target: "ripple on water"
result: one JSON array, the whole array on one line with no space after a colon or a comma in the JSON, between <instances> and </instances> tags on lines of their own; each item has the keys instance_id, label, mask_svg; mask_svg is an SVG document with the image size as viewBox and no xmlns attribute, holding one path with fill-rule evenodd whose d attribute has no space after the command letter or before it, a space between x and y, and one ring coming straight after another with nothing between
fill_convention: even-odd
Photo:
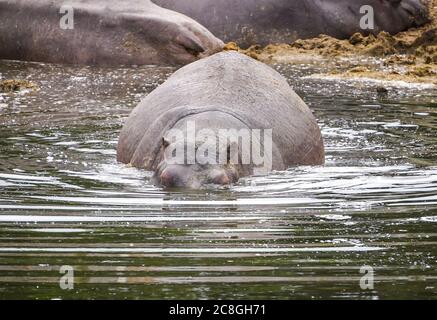
<instances>
[{"instance_id":1,"label":"ripple on water","mask_svg":"<svg viewBox=\"0 0 437 320\"><path fill-rule=\"evenodd\" d=\"M41 88L37 93L0 95L0 219L0 298L107 298L278 299L301 298L436 298L437 235L434 224L437 220L437 133L436 91L413 86L391 91L384 99L376 94L375 83L358 83L303 77L320 71L323 67L309 63L277 67L315 112L325 141L327 160L325 167L299 167L261 177L244 178L238 185L218 190L184 191L165 191L150 184L151 173L115 163L117 138L123 122L140 99L168 77L175 69L154 67L108 69L73 67L30 63L0 62L0 76L7 78L28 78ZM74 292L58 290L60 266L73 265L77 282ZM363 292L359 285L362 266L372 266L375 272L375 290Z\"/></svg>"}]
</instances>

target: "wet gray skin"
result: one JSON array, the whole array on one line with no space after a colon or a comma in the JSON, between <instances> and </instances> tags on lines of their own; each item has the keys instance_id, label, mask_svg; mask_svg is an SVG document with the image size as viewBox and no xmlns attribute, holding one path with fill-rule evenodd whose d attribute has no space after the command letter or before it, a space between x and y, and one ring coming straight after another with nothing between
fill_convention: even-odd
<instances>
[{"instance_id":1,"label":"wet gray skin","mask_svg":"<svg viewBox=\"0 0 437 320\"><path fill-rule=\"evenodd\" d=\"M129 0L120 1L114 0L70 0L66 2L59 0L0 0L0 58L4 59L68 64L110 66L135 65L183 65L222 50L223 43L196 21L176 12L158 6L148 0L139 1ZM67 4L74 14L74 21L72 29L62 29L59 24L62 16L59 12Z\"/></svg>"},{"instance_id":2,"label":"wet gray skin","mask_svg":"<svg viewBox=\"0 0 437 320\"><path fill-rule=\"evenodd\" d=\"M297 39L316 37L321 34L325 34L338 38L349 38L353 33L360 32L376 34L382 31L397 33L406 29L423 25L428 21L427 1L423 0L241 0L237 1L231 0L154 0L156 4L187 15L202 24L218 37L226 41L234 41L245 47L255 44L266 45L273 43L289 43ZM361 8L365 5L370 6L374 9L375 19L374 28L363 30L360 23L362 17Z\"/></svg>"},{"instance_id":3,"label":"wet gray skin","mask_svg":"<svg viewBox=\"0 0 437 320\"><path fill-rule=\"evenodd\" d=\"M122 163L129 164L137 168L155 172L160 164L157 174L157 181L166 186L183 186L194 188L199 185L215 183L228 184L236 181L236 176L243 177L265 173L275 170L281 170L300 165L323 165L325 157L323 141L316 119L308 107L289 85L284 77L268 66L246 56L235 52L222 52L181 68L166 81L138 104L126 121L120 134L117 149L117 159ZM207 167L201 165L196 160L203 159L202 150L212 152L207 156L214 160L218 156L220 165L214 165L215 161L210 161ZM181 154L176 154L178 166L167 167L175 149ZM163 136L168 141L176 141L175 145L182 145L179 149L162 141ZM222 144L219 148L212 146L208 149L204 144L205 140L209 144ZM200 148L200 153L186 147L193 144ZM228 158L237 167L229 168ZM271 132L270 139L265 141L267 131ZM228 146L232 151L229 158L227 151ZM193 160L185 162L188 157Z\"/></svg>"},{"instance_id":4,"label":"wet gray skin","mask_svg":"<svg viewBox=\"0 0 437 320\"><path fill-rule=\"evenodd\" d=\"M180 164L170 160L164 156L162 160L159 164L153 176L153 181L156 185L168 188L185 188L196 189L207 188L210 186L228 186L238 181L242 170L242 166L238 164L232 164L230 161L230 149L228 145L219 146L220 152L224 152L227 156L227 163L221 164L217 155L218 153L213 155L205 153L207 161L195 161L194 165L186 162ZM187 143L179 141L171 143L167 140L163 138L163 144L164 154L169 150L175 150L178 144L186 147ZM199 150L199 144L194 147L197 153ZM201 147L206 147L203 143Z\"/></svg>"}]
</instances>

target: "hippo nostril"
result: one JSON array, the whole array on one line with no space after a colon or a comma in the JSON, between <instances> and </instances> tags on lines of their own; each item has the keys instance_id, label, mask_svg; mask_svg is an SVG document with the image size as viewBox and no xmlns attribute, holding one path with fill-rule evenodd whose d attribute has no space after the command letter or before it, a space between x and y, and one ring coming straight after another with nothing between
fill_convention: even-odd
<instances>
[{"instance_id":1,"label":"hippo nostril","mask_svg":"<svg viewBox=\"0 0 437 320\"><path fill-rule=\"evenodd\" d=\"M174 176L170 171L166 170L165 170L161 173L160 178L160 183L164 186L169 187L173 186L175 181Z\"/></svg>"},{"instance_id":2,"label":"hippo nostril","mask_svg":"<svg viewBox=\"0 0 437 320\"><path fill-rule=\"evenodd\" d=\"M230 184L230 180L228 176L224 175L220 182L221 182L222 185L226 185Z\"/></svg>"},{"instance_id":3,"label":"hippo nostril","mask_svg":"<svg viewBox=\"0 0 437 320\"><path fill-rule=\"evenodd\" d=\"M228 176L225 174L219 176L214 178L212 182L215 184L220 185L226 185L230 184L230 180Z\"/></svg>"}]
</instances>

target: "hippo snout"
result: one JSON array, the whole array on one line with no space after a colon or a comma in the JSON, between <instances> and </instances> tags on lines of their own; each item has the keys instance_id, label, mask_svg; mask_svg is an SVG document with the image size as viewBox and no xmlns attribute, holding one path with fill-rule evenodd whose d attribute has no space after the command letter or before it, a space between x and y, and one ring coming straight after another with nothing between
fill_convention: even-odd
<instances>
[{"instance_id":1,"label":"hippo snout","mask_svg":"<svg viewBox=\"0 0 437 320\"><path fill-rule=\"evenodd\" d=\"M160 169L155 172L155 184L156 184L165 188L188 188L197 189L207 185L227 186L238 181L238 174L233 170L229 170L222 168L200 168L196 165L191 166L181 165L171 165L169 166L164 166L164 169Z\"/></svg>"},{"instance_id":2,"label":"hippo snout","mask_svg":"<svg viewBox=\"0 0 437 320\"><path fill-rule=\"evenodd\" d=\"M176 167L167 167L159 173L157 173L158 177L158 184L162 185L164 187L169 187L167 188L176 187L186 187L187 185L187 173L182 168Z\"/></svg>"}]
</instances>

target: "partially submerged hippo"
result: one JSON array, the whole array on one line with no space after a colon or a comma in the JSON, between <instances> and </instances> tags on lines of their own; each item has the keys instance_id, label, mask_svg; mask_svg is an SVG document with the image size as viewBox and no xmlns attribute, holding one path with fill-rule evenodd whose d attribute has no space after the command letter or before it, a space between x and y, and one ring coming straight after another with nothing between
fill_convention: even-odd
<instances>
[{"instance_id":1,"label":"partially submerged hippo","mask_svg":"<svg viewBox=\"0 0 437 320\"><path fill-rule=\"evenodd\" d=\"M428 21L428 11L427 0L237 0L153 0L159 5L185 14L201 23L222 40L229 41L235 41L242 46L248 46L254 44L266 45L272 43L289 43L299 38L309 38L324 34L339 38L347 38L357 32L378 34L381 30L391 33L397 33L411 27L420 26ZM372 6L375 17L374 30L363 30L360 26L360 21L366 11L360 12L362 6Z\"/></svg>"},{"instance_id":2,"label":"partially submerged hippo","mask_svg":"<svg viewBox=\"0 0 437 320\"><path fill-rule=\"evenodd\" d=\"M0 0L0 59L5 59L60 63L115 66L122 65L143 65L147 64L170 65L186 64L221 50L224 44L197 22L179 13L162 8L147 0L138 1L128 0ZM72 10L72 19L63 21L72 24L73 29L63 28L62 18Z\"/></svg>"},{"instance_id":3,"label":"partially submerged hippo","mask_svg":"<svg viewBox=\"0 0 437 320\"><path fill-rule=\"evenodd\" d=\"M155 172L155 179L158 184L168 187L181 187L198 188L206 184L216 184L225 185L236 182L240 177L256 174L261 174L274 170L284 170L291 166L302 165L320 165L324 163L324 147L320 129L311 111L292 89L281 75L269 67L244 55L234 52L222 52L188 65L177 71L163 84L151 93L135 108L122 129L118 144L117 155L118 161Z\"/></svg>"}]
</instances>

